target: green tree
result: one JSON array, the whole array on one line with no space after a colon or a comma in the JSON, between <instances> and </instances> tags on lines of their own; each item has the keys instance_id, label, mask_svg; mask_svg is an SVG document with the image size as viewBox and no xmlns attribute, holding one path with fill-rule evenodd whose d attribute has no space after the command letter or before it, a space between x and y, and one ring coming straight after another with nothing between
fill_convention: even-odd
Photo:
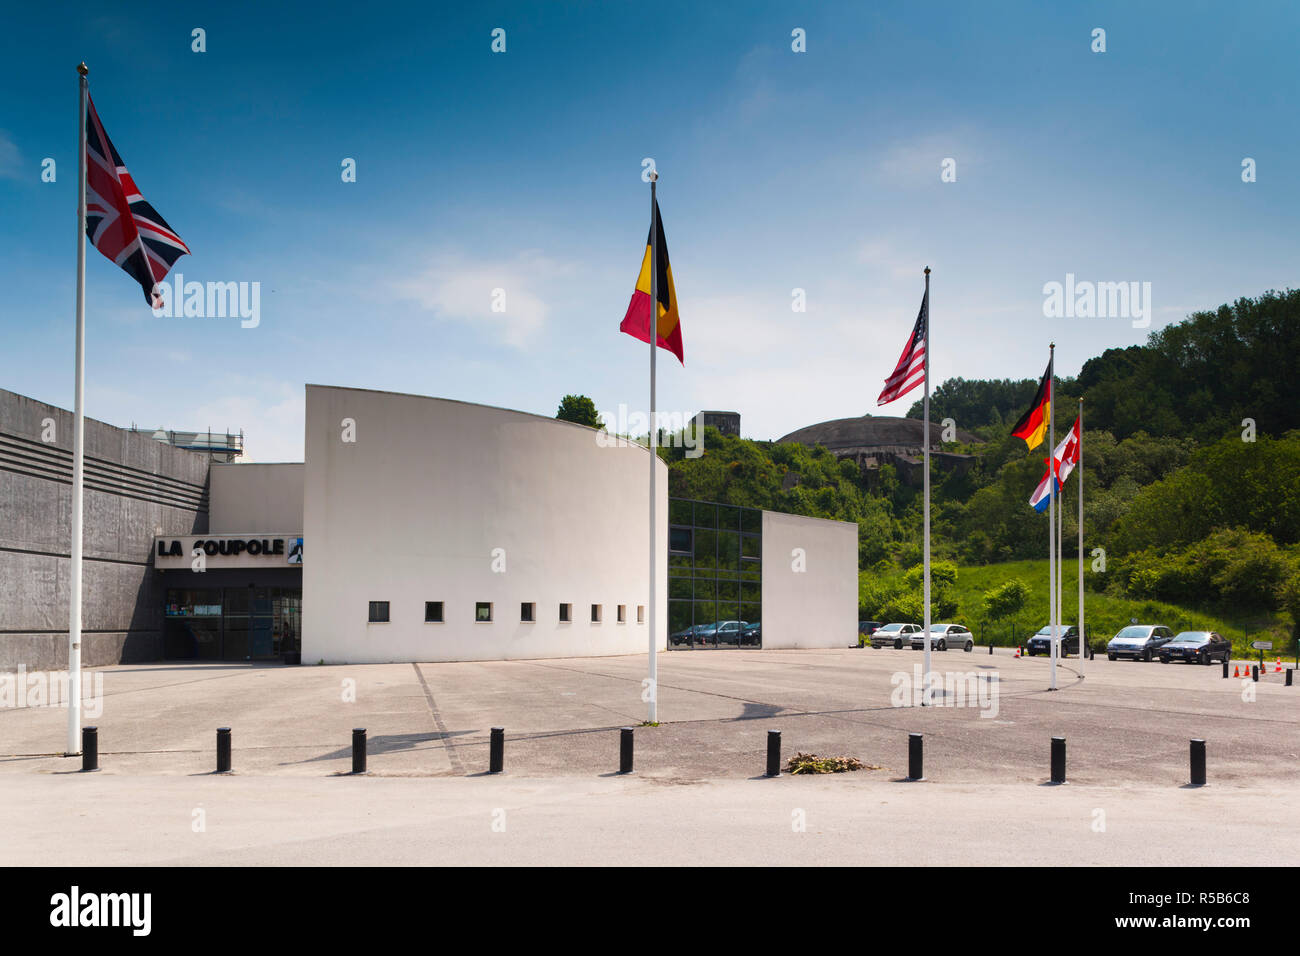
<instances>
[{"instance_id":1,"label":"green tree","mask_svg":"<svg viewBox=\"0 0 1300 956\"><path fill-rule=\"evenodd\" d=\"M600 429L605 427L593 401L589 397L582 395L565 395L561 401L556 415L556 419Z\"/></svg>"},{"instance_id":2,"label":"green tree","mask_svg":"<svg viewBox=\"0 0 1300 956\"><path fill-rule=\"evenodd\" d=\"M985 592L983 598L983 609L988 618L996 623L1009 618L1011 626L1011 634L1013 643L1015 627L1024 611L1031 592L1030 586L1021 578L1013 578Z\"/></svg>"}]
</instances>

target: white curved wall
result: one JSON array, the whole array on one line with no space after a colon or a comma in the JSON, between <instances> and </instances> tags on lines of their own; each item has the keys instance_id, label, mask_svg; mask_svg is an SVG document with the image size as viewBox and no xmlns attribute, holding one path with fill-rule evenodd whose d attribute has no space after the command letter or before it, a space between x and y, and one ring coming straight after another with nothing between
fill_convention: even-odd
<instances>
[{"instance_id":1,"label":"white curved wall","mask_svg":"<svg viewBox=\"0 0 1300 956\"><path fill-rule=\"evenodd\" d=\"M648 604L648 467L644 447L600 447L593 429L520 412L441 399L366 390L307 385L306 401L302 663L487 660L609 655L647 652L647 624L637 624L637 606ZM658 461L658 555L662 568L667 546L667 467ZM666 641L666 580L662 572L657 582L657 647ZM389 601L390 624L367 623L369 601ZM425 601L444 601L444 624L424 623ZM475 604L493 602L493 622L475 623ZM535 622L520 622L520 603L535 602ZM343 441L343 419L355 421L355 442ZM572 622L557 621L561 602L572 604ZM603 605L602 623L589 623L592 603ZM626 624L616 621L618 604L626 605Z\"/></svg>"}]
</instances>

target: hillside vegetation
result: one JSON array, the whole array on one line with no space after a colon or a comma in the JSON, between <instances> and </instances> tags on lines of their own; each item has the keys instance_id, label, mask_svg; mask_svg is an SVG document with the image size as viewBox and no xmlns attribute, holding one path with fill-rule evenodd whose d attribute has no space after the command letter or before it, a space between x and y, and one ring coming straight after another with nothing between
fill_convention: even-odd
<instances>
[{"instance_id":1,"label":"hillside vegetation","mask_svg":"<svg viewBox=\"0 0 1300 956\"><path fill-rule=\"evenodd\" d=\"M1151 334L1146 345L1110 350L1086 362L1077 378L1057 379L1057 436L1072 424L1080 395L1084 400L1084 523L1089 560L1088 590L1098 626L1160 616L1169 627L1209 622L1238 639L1270 633L1278 647L1293 646L1300 622L1300 289L1223 305ZM933 418L951 417L983 443L945 446L978 457L966 474L933 472L932 552L956 572L940 617L959 616L974 628L982 620L985 592L1022 576L1042 608L1033 619L1046 620L1046 519L1026 503L1045 470L1046 445L1031 451L1008 431L1033 397L1037 380L948 380L932 393ZM824 450L730 438L707 428L703 456L687 459L681 446L660 449L670 468L670 494L858 523L862 616L879 620L911 593L920 606L918 574L908 574L921 560L921 496L886 465L870 477ZM1072 475L1063 494L1065 551L1073 559L1077 529L1078 479Z\"/></svg>"}]
</instances>

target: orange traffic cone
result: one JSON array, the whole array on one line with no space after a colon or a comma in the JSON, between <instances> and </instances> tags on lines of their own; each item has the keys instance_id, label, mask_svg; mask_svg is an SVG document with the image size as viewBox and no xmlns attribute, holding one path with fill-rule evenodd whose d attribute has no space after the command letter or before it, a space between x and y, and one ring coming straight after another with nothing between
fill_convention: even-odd
<instances>
[{"instance_id":1,"label":"orange traffic cone","mask_svg":"<svg viewBox=\"0 0 1300 956\"><path fill-rule=\"evenodd\" d=\"M1017 646L1015 651L1014 658L1021 658L1021 647Z\"/></svg>"},{"instance_id":2,"label":"orange traffic cone","mask_svg":"<svg viewBox=\"0 0 1300 956\"><path fill-rule=\"evenodd\" d=\"M1236 666L1234 666L1233 675L1234 679L1240 677L1239 670Z\"/></svg>"},{"instance_id":3,"label":"orange traffic cone","mask_svg":"<svg viewBox=\"0 0 1300 956\"><path fill-rule=\"evenodd\" d=\"M1280 657L1276 659L1276 664L1275 668L1274 673L1281 673L1283 670L1282 666L1280 663Z\"/></svg>"}]
</instances>

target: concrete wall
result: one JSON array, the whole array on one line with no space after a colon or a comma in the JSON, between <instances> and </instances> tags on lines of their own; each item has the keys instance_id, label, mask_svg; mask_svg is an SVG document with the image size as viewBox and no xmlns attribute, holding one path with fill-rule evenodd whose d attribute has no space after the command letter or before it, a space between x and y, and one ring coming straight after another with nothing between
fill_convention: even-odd
<instances>
[{"instance_id":1,"label":"concrete wall","mask_svg":"<svg viewBox=\"0 0 1300 956\"><path fill-rule=\"evenodd\" d=\"M846 647L856 643L858 616L858 528L854 523L776 513L764 511L762 529L762 646L768 648ZM800 549L802 557L795 555L795 549Z\"/></svg>"},{"instance_id":2,"label":"concrete wall","mask_svg":"<svg viewBox=\"0 0 1300 956\"><path fill-rule=\"evenodd\" d=\"M208 457L159 443L146 434L130 432L87 418L85 424L83 663L88 666L156 659L161 655L162 596L150 563L153 535L206 532ZM73 413L0 389L0 670L14 670L21 664L33 671L66 668L69 598L72 432Z\"/></svg>"},{"instance_id":3,"label":"concrete wall","mask_svg":"<svg viewBox=\"0 0 1300 956\"><path fill-rule=\"evenodd\" d=\"M213 463L211 474L209 534L222 534L302 528L304 467L303 463Z\"/></svg>"},{"instance_id":4,"label":"concrete wall","mask_svg":"<svg viewBox=\"0 0 1300 956\"><path fill-rule=\"evenodd\" d=\"M646 605L648 461L643 447L600 447L595 430L526 413L434 398L308 385L306 407L302 660L306 663L518 659L644 653L647 647L647 625L635 623L637 605ZM658 462L659 555L667 555L667 468ZM657 646L666 642L666 575L659 575ZM369 601L390 601L390 624L367 623ZM424 624L424 602L444 601L444 624ZM493 602L494 621L475 623L475 602ZM520 622L520 603L536 602L535 623ZM354 421L355 442L342 441L343 419ZM558 622L559 603L572 603L572 622ZM589 623L592 603L603 604L603 623ZM618 604L627 606L627 623L616 623Z\"/></svg>"}]
</instances>

